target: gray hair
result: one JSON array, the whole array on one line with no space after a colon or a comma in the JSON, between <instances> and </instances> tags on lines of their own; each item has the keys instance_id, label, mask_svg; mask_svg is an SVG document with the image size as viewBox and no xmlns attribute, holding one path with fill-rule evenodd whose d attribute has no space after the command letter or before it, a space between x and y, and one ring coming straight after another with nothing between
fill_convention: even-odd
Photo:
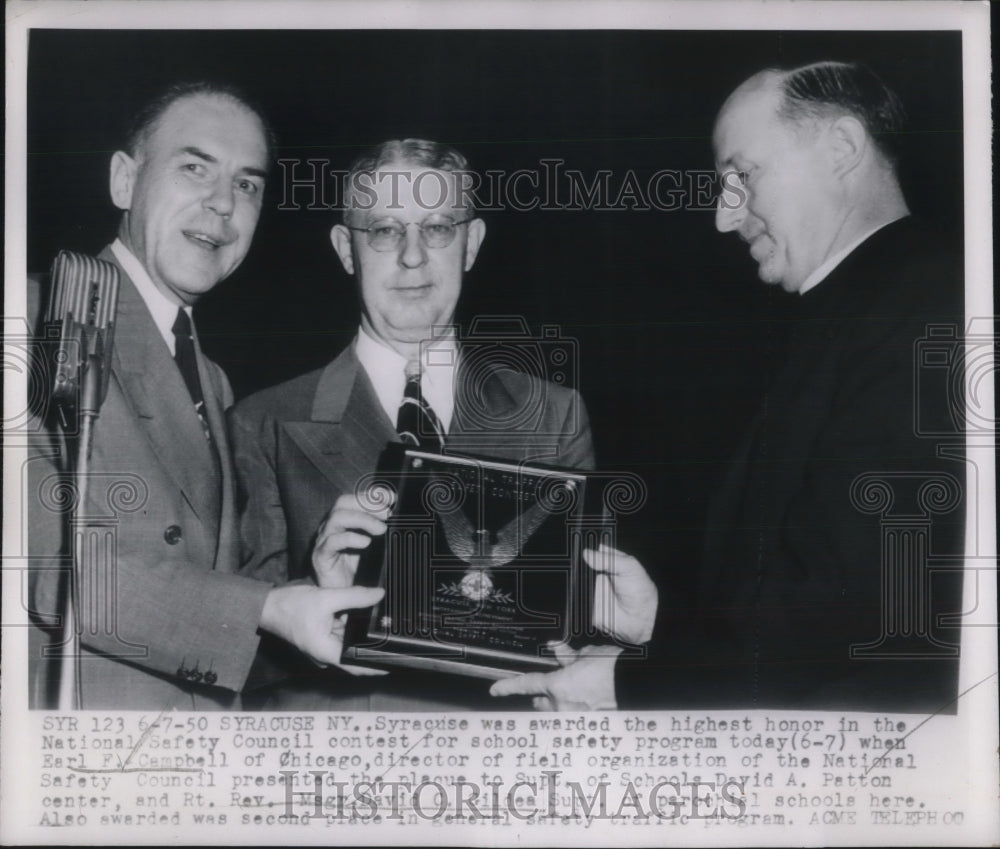
<instances>
[{"instance_id":1,"label":"gray hair","mask_svg":"<svg viewBox=\"0 0 1000 849\"><path fill-rule=\"evenodd\" d=\"M455 148L442 143L423 139L407 138L409 139L385 141L369 149L353 162L347 174L343 215L346 223L351 210L348 199L354 190L361 185L359 181L362 176L371 175L389 165L404 165L455 173L462 187L476 184L474 172L470 168L467 158ZM477 213L470 191L460 191L460 199L473 217Z\"/></svg>"},{"instance_id":2,"label":"gray hair","mask_svg":"<svg viewBox=\"0 0 1000 849\"><path fill-rule=\"evenodd\" d=\"M897 161L899 136L905 124L906 116L901 101L871 69L859 63L823 61L792 69L778 72L781 76L779 91L783 99L778 109L779 116L785 120L801 125L808 121L850 115L861 123L877 148L891 165Z\"/></svg>"}]
</instances>

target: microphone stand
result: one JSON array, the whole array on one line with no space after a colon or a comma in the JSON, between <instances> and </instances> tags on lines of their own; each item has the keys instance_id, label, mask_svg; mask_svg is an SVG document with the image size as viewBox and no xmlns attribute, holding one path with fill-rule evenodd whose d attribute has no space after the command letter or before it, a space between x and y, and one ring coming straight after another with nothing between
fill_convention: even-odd
<instances>
[{"instance_id":1,"label":"microphone stand","mask_svg":"<svg viewBox=\"0 0 1000 849\"><path fill-rule=\"evenodd\" d=\"M99 415L101 359L98 352L89 354L82 367L80 401L78 419L80 428L73 473L76 496L69 528L73 543L73 560L65 606L63 656L60 671L58 698L58 709L64 712L82 707L80 664L80 635L82 628L81 605L81 585L84 574L89 578L91 587L94 576L87 571L92 571L94 564L89 563L85 544L87 539L83 526L86 520L86 507L89 478L90 457L93 440L93 425Z\"/></svg>"}]
</instances>

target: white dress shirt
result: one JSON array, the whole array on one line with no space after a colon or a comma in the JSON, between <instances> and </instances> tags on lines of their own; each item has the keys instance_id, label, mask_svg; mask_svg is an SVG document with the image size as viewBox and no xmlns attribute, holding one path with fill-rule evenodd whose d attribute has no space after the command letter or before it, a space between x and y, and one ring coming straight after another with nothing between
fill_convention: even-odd
<instances>
[{"instance_id":1,"label":"white dress shirt","mask_svg":"<svg viewBox=\"0 0 1000 849\"><path fill-rule=\"evenodd\" d=\"M146 270L135 256L120 240L116 239L111 245L111 249L119 263L131 279L148 309L156 326L167 345L171 355L175 356L175 339L173 328L180 305L171 301L156 287ZM183 306L189 317L194 325L191 307Z\"/></svg>"},{"instance_id":2,"label":"white dress shirt","mask_svg":"<svg viewBox=\"0 0 1000 849\"><path fill-rule=\"evenodd\" d=\"M407 360L397 352L368 334L363 328L359 328L355 344L358 360L369 376L380 403L391 422L395 426L406 383L405 371ZM450 426L454 409L455 370L457 363L457 347L453 337L447 337L421 346L422 371L421 380L421 389L425 402L433 409L446 434Z\"/></svg>"}]
</instances>

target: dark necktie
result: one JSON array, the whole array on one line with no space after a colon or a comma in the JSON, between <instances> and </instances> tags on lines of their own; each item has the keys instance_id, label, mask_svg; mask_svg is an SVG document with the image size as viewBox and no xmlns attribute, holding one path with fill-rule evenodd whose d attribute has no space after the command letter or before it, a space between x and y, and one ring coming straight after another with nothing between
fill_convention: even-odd
<instances>
[{"instance_id":1,"label":"dark necktie","mask_svg":"<svg viewBox=\"0 0 1000 849\"><path fill-rule=\"evenodd\" d=\"M444 444L444 432L440 421L432 409L423 398L421 388L421 374L419 362L409 361L406 366L406 385L398 413L396 426L402 441L427 451L441 452Z\"/></svg>"},{"instance_id":2,"label":"dark necktie","mask_svg":"<svg viewBox=\"0 0 1000 849\"><path fill-rule=\"evenodd\" d=\"M211 442L211 435L205 411L205 407L195 354L191 320L184 308L179 308L177 316L172 328L175 338L175 360L186 385L207 439Z\"/></svg>"}]
</instances>

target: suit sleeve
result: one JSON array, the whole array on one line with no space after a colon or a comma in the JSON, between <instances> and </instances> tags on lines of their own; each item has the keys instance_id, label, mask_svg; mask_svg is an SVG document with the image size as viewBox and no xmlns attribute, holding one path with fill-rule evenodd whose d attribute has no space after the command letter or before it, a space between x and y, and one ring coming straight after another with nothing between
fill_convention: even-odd
<instances>
[{"instance_id":1,"label":"suit sleeve","mask_svg":"<svg viewBox=\"0 0 1000 849\"><path fill-rule=\"evenodd\" d=\"M241 546L241 574L279 584L288 583L288 563L287 526L277 479L275 421L271 416L246 408L241 403L227 413L236 470Z\"/></svg>"},{"instance_id":2,"label":"suit sleeve","mask_svg":"<svg viewBox=\"0 0 1000 849\"><path fill-rule=\"evenodd\" d=\"M179 550L175 556L157 557L158 549L178 549L184 544L167 546L161 526L137 518L134 529L127 514L119 524L88 523L88 537L97 552L106 552L109 557L99 559L100 579L88 578L86 569L81 579L83 646L108 657L173 678L180 669L197 670L208 683L237 692L243 687L259 643L257 628L269 585L186 561ZM56 454L40 445L31 449L28 472L28 547L33 566L30 583L31 608L35 622L57 633L71 559L67 533L69 501ZM94 475L89 499L130 498L124 476ZM120 536L132 540L113 549ZM158 497L152 492L151 507Z\"/></svg>"},{"instance_id":3,"label":"suit sleeve","mask_svg":"<svg viewBox=\"0 0 1000 849\"><path fill-rule=\"evenodd\" d=\"M553 461L555 465L584 470L593 470L596 466L596 461L588 413L582 396L574 390L568 398L560 430L559 452L557 458Z\"/></svg>"}]
</instances>

